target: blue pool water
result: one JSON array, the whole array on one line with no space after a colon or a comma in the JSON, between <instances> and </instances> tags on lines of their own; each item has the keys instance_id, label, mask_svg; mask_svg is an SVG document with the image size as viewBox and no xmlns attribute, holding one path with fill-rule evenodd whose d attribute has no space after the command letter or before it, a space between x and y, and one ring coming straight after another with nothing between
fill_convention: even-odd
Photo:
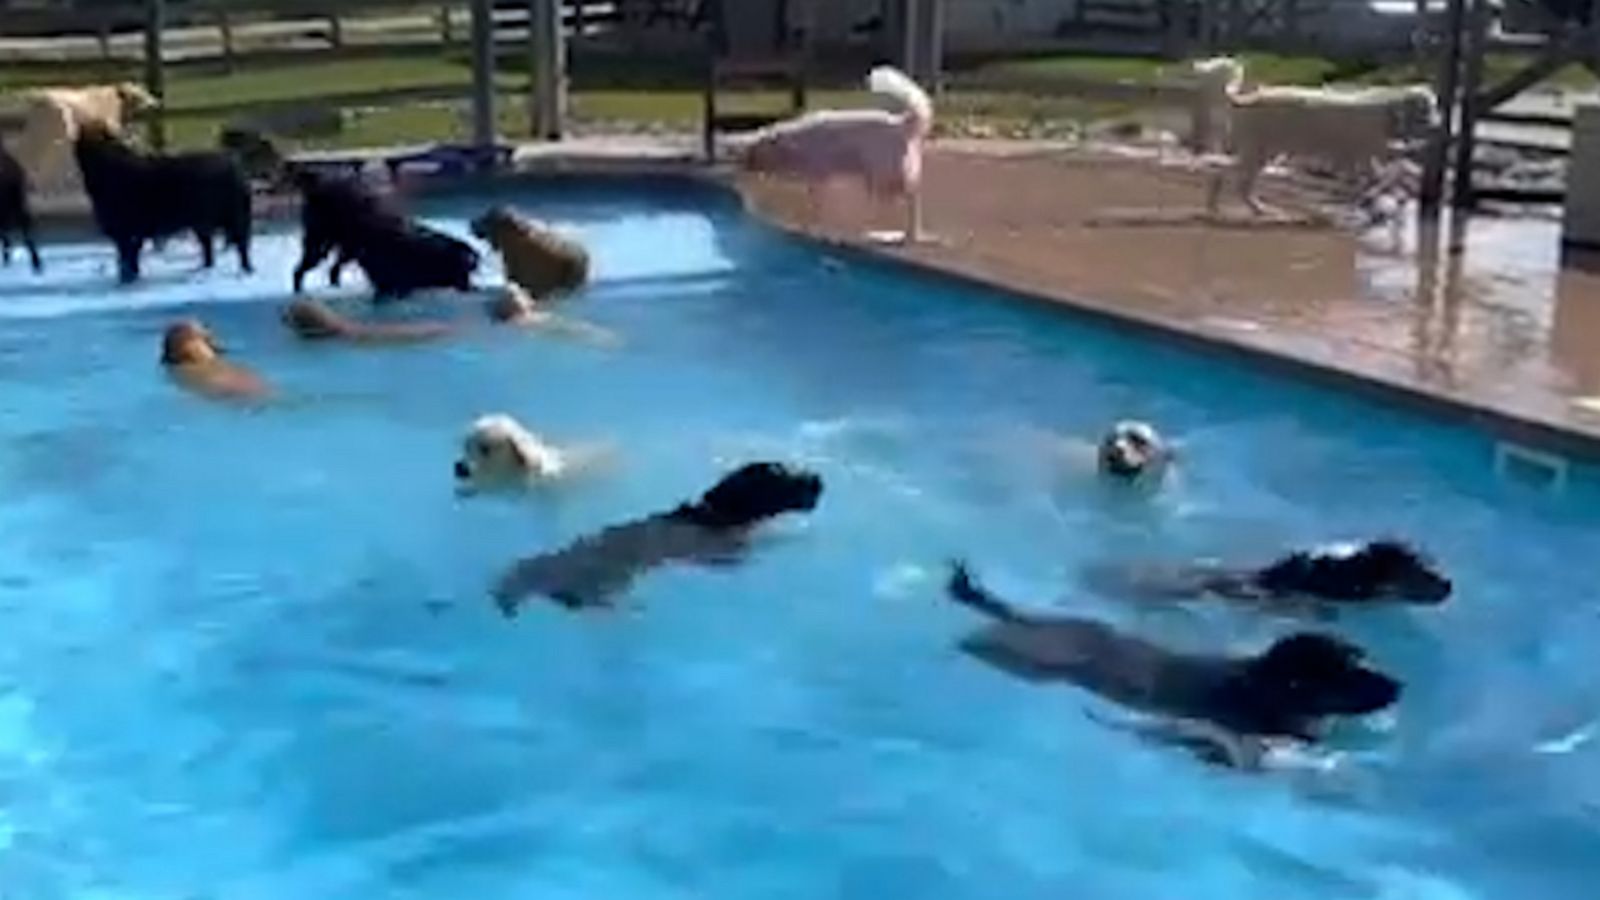
<instances>
[{"instance_id":1,"label":"blue pool water","mask_svg":"<svg viewBox=\"0 0 1600 900\"><path fill-rule=\"evenodd\" d=\"M597 258L597 282L572 310L622 335L620 350L480 327L447 344L379 350L297 344L276 323L295 246L284 232L260 237L257 275L193 274L193 252L176 241L138 289L112 288L110 250L98 244L51 246L43 280L14 265L0 276L0 897L12 898L939 898L1591 898L1600 868L1600 619L1600 490L1581 472L1559 498L1495 479L1486 438L945 283L822 254L747 221L717 193L645 182L500 195L582 233ZM1410 685L1389 726L1353 737L1332 772L1255 776L1215 771L1090 720L1111 710L1074 689L1019 684L954 652L976 621L941 601L935 578L949 555L969 555L1006 593L1113 620L1183 647L1252 650L1297 623L1214 609L1139 615L1080 588L1079 569L1100 560L1270 554L1290 544L1385 532L1418 537L1453 571L1460 593L1443 609L1351 615L1334 624ZM618 613L577 616L535 603L515 622L494 614L486 587L508 561L696 493L736 460L797 459L822 471L830 488L812 521L785 524L748 564L732 570L665 569L643 580ZM479 413L508 411L557 441L609 445L610 467L554 493L524 500L455 498L450 473L461 429ZM197 314L286 398L261 412L212 405L174 390L155 365L159 331L178 314ZM1112 495L1069 463L1058 444L1126 415L1154 419L1184 443L1180 478L1154 499ZM458 232L481 199L441 201L429 214ZM386 315L478 314L441 301Z\"/></svg>"}]
</instances>

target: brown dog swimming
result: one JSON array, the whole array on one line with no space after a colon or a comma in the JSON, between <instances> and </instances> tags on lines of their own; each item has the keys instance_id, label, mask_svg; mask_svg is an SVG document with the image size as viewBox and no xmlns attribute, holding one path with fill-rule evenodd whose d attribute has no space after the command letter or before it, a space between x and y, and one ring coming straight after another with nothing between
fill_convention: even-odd
<instances>
[{"instance_id":1,"label":"brown dog swimming","mask_svg":"<svg viewBox=\"0 0 1600 900\"><path fill-rule=\"evenodd\" d=\"M453 325L443 322L410 322L372 323L356 321L342 316L323 304L308 300L295 300L285 307L282 315L283 323L304 340L336 340L364 344L392 344L421 342L446 336L456 331Z\"/></svg>"},{"instance_id":2,"label":"brown dog swimming","mask_svg":"<svg viewBox=\"0 0 1600 900\"><path fill-rule=\"evenodd\" d=\"M169 326L164 333L161 360L162 365L181 386L196 393L216 399L243 401L265 399L271 392L265 382L254 373L224 359L215 339L208 329L198 320L186 319Z\"/></svg>"}]
</instances>

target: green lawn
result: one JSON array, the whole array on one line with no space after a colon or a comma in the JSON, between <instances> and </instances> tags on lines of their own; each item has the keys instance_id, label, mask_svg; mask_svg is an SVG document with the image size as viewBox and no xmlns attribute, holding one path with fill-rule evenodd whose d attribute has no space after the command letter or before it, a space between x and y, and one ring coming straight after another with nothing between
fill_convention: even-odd
<instances>
[{"instance_id":1,"label":"green lawn","mask_svg":"<svg viewBox=\"0 0 1600 900\"><path fill-rule=\"evenodd\" d=\"M1023 59L986 62L974 67L974 72L1069 77L1087 80L1147 84L1182 77L1187 63L1149 57L1071 55L1067 56L1042 56ZM1336 64L1324 58L1265 54L1242 54L1243 59L1252 77L1265 82L1280 84L1320 84L1336 71Z\"/></svg>"},{"instance_id":2,"label":"green lawn","mask_svg":"<svg viewBox=\"0 0 1600 900\"><path fill-rule=\"evenodd\" d=\"M178 147L211 144L218 128L243 107L289 106L332 98L348 99L345 130L332 138L306 141L306 146L363 146L430 141L465 137L466 125L461 110L472 74L460 53L411 52L251 63L228 76L214 63L170 67L168 91L169 133ZM1059 92L974 91L960 89L962 75L991 73L1067 77L1093 81L1145 84L1180 76L1182 64L1153 58L1073 55L956 63L951 67L956 87L945 96L940 112L943 123L983 123L987 131L1053 134L1065 125L1128 114L1134 110ZM701 105L693 67L682 60L601 60L581 57L575 61L572 109L579 123L648 123L692 130L698 123ZM1252 77L1268 83L1317 84L1335 76L1368 83L1417 80L1421 74L1411 65L1363 69L1341 68L1322 58L1257 54L1245 57ZM0 91L33 85L138 78L137 66L29 66L0 67ZM526 134L521 58L508 58L497 81L504 134ZM853 73L819 80L834 87L813 92L813 105L858 105L867 101L853 84ZM1512 57L1495 55L1486 62L1490 80L1502 79L1520 64ZM1593 86L1595 78L1575 66L1555 76L1564 85ZM782 109L782 95L760 94L739 99L762 108Z\"/></svg>"}]
</instances>

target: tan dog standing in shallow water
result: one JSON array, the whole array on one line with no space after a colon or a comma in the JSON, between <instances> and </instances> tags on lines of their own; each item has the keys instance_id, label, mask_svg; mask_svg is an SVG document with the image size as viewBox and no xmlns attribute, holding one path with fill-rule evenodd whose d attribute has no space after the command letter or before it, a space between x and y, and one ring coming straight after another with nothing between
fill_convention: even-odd
<instances>
[{"instance_id":1,"label":"tan dog standing in shallow water","mask_svg":"<svg viewBox=\"0 0 1600 900\"><path fill-rule=\"evenodd\" d=\"M215 339L199 320L187 319L174 324L167 329L163 338L161 363L175 380L186 389L216 399L239 400L262 400L270 394L270 389L257 375L224 359Z\"/></svg>"},{"instance_id":2,"label":"tan dog standing in shallow water","mask_svg":"<svg viewBox=\"0 0 1600 900\"><path fill-rule=\"evenodd\" d=\"M577 242L505 206L496 206L477 218L471 226L474 235L487 242L501 255L508 282L517 285L534 297L542 300L577 290L587 282L591 263L587 250Z\"/></svg>"},{"instance_id":3,"label":"tan dog standing in shallow water","mask_svg":"<svg viewBox=\"0 0 1600 900\"><path fill-rule=\"evenodd\" d=\"M442 322L365 323L349 319L318 302L306 300L295 300L283 310L283 322L299 337L306 340L338 340L362 344L391 344L420 342L447 336L455 330L451 324Z\"/></svg>"}]
</instances>

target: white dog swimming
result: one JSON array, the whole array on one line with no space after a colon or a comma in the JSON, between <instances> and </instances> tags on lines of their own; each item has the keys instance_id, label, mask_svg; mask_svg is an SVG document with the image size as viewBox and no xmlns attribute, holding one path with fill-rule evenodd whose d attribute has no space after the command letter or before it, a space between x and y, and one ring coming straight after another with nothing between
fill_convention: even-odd
<instances>
[{"instance_id":1,"label":"white dog swimming","mask_svg":"<svg viewBox=\"0 0 1600 900\"><path fill-rule=\"evenodd\" d=\"M454 473L459 493L468 494L494 490L512 491L559 479L571 472L574 460L533 433L509 415L495 414L481 417L472 424L462 442L463 456L454 463Z\"/></svg>"}]
</instances>

